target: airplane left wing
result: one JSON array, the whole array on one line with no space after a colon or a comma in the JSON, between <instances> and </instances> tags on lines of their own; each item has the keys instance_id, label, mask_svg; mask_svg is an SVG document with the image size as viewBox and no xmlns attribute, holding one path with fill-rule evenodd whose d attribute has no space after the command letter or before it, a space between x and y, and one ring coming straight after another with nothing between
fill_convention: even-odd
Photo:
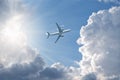
<instances>
[{"instance_id":1,"label":"airplane left wing","mask_svg":"<svg viewBox=\"0 0 120 80\"><path fill-rule=\"evenodd\" d=\"M62 30L60 26L59 26L57 22L56 24L59 31L60 32L62 32Z\"/></svg>"},{"instance_id":2,"label":"airplane left wing","mask_svg":"<svg viewBox=\"0 0 120 80\"><path fill-rule=\"evenodd\" d=\"M56 39L55 43L60 39L61 35L60 34L57 38L57 41Z\"/></svg>"}]
</instances>

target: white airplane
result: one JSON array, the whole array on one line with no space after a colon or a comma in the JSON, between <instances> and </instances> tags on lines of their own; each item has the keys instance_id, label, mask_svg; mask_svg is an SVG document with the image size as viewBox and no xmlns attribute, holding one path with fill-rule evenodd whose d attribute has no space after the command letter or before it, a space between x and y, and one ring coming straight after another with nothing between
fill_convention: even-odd
<instances>
[{"instance_id":1,"label":"white airplane","mask_svg":"<svg viewBox=\"0 0 120 80\"><path fill-rule=\"evenodd\" d=\"M70 29L66 29L66 30L59 26L57 22L56 24L58 29L58 32L51 33L47 32L46 35L47 35L47 39L51 36L58 35L57 39L56 39L55 43L61 38L59 37L64 37L64 35L62 34L72 31Z\"/></svg>"}]
</instances>

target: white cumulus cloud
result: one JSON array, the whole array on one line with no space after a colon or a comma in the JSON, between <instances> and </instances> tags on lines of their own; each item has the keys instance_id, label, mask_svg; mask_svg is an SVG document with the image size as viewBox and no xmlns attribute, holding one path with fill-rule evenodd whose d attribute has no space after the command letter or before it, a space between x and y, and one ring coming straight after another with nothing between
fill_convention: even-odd
<instances>
[{"instance_id":1,"label":"white cumulus cloud","mask_svg":"<svg viewBox=\"0 0 120 80\"><path fill-rule=\"evenodd\" d=\"M86 76L82 79L85 80L90 80L85 77L90 77L95 79L90 79L93 80L99 79L102 80L115 80L119 78L120 78L120 59L119 61L120 55L120 33L119 35L120 29L120 7L113 7L108 10L101 10L96 13L94 13L89 17L87 25L83 26L82 27L80 31L80 37L77 42L80 44L83 44L83 46L79 48L80 51L82 55L82 60L80 61L81 75L85 75ZM97 77L94 76L96 75Z\"/></svg>"}]
</instances>

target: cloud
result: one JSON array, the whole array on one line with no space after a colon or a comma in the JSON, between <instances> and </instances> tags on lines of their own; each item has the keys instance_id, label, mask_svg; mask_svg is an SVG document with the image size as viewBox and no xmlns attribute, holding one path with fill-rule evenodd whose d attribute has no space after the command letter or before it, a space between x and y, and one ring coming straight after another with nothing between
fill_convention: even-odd
<instances>
[{"instance_id":1,"label":"cloud","mask_svg":"<svg viewBox=\"0 0 120 80\"><path fill-rule=\"evenodd\" d=\"M64 65L63 67L60 63L56 63L54 64L50 67L47 67L41 72L40 73L39 79L46 80L62 80L60 79L65 78L65 74Z\"/></svg>"},{"instance_id":2,"label":"cloud","mask_svg":"<svg viewBox=\"0 0 120 80\"><path fill-rule=\"evenodd\" d=\"M24 6L20 0L0 0L0 23L5 22L3 21L7 19L12 15L13 15L17 13L21 13L24 12L24 8L25 10Z\"/></svg>"},{"instance_id":3,"label":"cloud","mask_svg":"<svg viewBox=\"0 0 120 80\"><path fill-rule=\"evenodd\" d=\"M97 0L100 2L109 2L113 3L120 4L120 0Z\"/></svg>"},{"instance_id":4,"label":"cloud","mask_svg":"<svg viewBox=\"0 0 120 80\"><path fill-rule=\"evenodd\" d=\"M81 75L84 75L85 77L85 79L87 80L89 79L86 79L87 76L89 77L90 76L94 78L96 76L98 80L100 79L101 80L115 80L119 78L120 78L120 67L119 69L120 63L119 59L120 55L120 41L119 43L120 37L119 33L120 31L120 12L120 7L113 7L108 10L101 10L96 13L94 13L89 17L87 25L83 26L82 27L80 31L80 35L81 37L77 40L78 44L83 44L83 46L79 48L80 51L83 57L79 64L80 64L81 71ZM86 75L90 73L96 73L93 75L88 75ZM93 78L92 80L94 80Z\"/></svg>"},{"instance_id":5,"label":"cloud","mask_svg":"<svg viewBox=\"0 0 120 80\"><path fill-rule=\"evenodd\" d=\"M82 80L97 80L96 75L93 73L88 73L90 74L86 74L86 75L82 77Z\"/></svg>"},{"instance_id":6,"label":"cloud","mask_svg":"<svg viewBox=\"0 0 120 80\"><path fill-rule=\"evenodd\" d=\"M3 68L5 67L0 68L0 79L5 80L9 80L7 79L12 80L32 80L28 78L30 77L28 76L35 75L44 68L43 67L44 64L41 58L42 57L36 57L36 59L32 62L28 64L27 63L25 64L15 64L8 68Z\"/></svg>"},{"instance_id":7,"label":"cloud","mask_svg":"<svg viewBox=\"0 0 120 80\"><path fill-rule=\"evenodd\" d=\"M38 79L45 80L79 80L80 78L79 71L80 73L80 68L71 67L67 67L59 63L55 63L49 67L44 68L44 70L40 72L39 71L39 76L34 79L36 80L40 80Z\"/></svg>"}]
</instances>

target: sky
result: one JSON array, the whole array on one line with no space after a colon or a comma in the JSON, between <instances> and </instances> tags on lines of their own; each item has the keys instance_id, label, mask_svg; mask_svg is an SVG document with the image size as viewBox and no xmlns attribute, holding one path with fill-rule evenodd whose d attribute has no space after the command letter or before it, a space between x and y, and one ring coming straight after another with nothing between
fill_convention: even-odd
<instances>
[{"instance_id":1,"label":"sky","mask_svg":"<svg viewBox=\"0 0 120 80\"><path fill-rule=\"evenodd\" d=\"M56 0L50 1L52 0L0 0L0 46L0 80L58 80L120 80L120 59L119 61L120 53L120 43L119 41L120 37L119 33L120 31L120 1L118 0L62 0L60 1ZM59 40L56 44L54 42L58 36L53 36L47 39L46 32L56 32L57 30L56 22L65 29L71 29L71 32L64 34L64 37Z\"/></svg>"}]
</instances>

